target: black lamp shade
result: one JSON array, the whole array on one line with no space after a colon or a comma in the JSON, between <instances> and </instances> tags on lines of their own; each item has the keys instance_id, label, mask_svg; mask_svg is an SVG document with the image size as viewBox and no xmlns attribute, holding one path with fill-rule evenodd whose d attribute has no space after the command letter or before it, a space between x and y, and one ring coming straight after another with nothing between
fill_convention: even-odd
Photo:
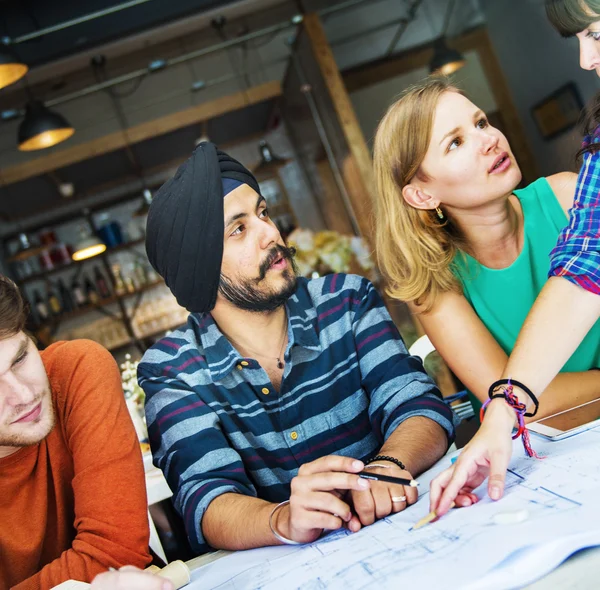
<instances>
[{"instance_id":1,"label":"black lamp shade","mask_svg":"<svg viewBox=\"0 0 600 590\"><path fill-rule=\"evenodd\" d=\"M449 75L455 72L465 65L466 61L463 55L457 51L448 47L444 37L441 37L434 42L434 55L430 65L430 72L438 74Z\"/></svg>"},{"instance_id":2,"label":"black lamp shade","mask_svg":"<svg viewBox=\"0 0 600 590\"><path fill-rule=\"evenodd\" d=\"M57 144L67 139L73 134L75 130L66 120L63 116L46 108L40 101L32 101L27 104L26 109L25 116L19 127L18 134L18 148L22 151L32 151L47 148Z\"/></svg>"},{"instance_id":3,"label":"black lamp shade","mask_svg":"<svg viewBox=\"0 0 600 590\"><path fill-rule=\"evenodd\" d=\"M0 43L0 88L3 88L15 82L24 76L28 70L28 66L20 61L13 52L7 45Z\"/></svg>"}]
</instances>

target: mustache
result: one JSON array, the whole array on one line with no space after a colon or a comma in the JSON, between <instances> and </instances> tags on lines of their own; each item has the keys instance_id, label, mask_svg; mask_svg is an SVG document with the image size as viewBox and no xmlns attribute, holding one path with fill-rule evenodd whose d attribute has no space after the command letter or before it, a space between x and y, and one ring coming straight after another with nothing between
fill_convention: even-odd
<instances>
[{"instance_id":1,"label":"mustache","mask_svg":"<svg viewBox=\"0 0 600 590\"><path fill-rule=\"evenodd\" d=\"M259 266L259 270L258 281L262 281L266 276L266 274L271 266L277 259L282 258L292 262L297 250L292 247L283 246L278 244L273 247L266 256L264 261Z\"/></svg>"}]
</instances>

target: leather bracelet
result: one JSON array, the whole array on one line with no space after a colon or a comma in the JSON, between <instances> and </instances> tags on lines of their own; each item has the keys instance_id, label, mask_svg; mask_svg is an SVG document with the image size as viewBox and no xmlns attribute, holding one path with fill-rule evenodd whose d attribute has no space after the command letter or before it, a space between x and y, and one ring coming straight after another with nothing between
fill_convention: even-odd
<instances>
[{"instance_id":1,"label":"leather bracelet","mask_svg":"<svg viewBox=\"0 0 600 590\"><path fill-rule=\"evenodd\" d=\"M376 461L386 461L391 462L398 466L402 470L406 470L405 465L398 459L394 457L381 455L377 455L365 462L365 466Z\"/></svg>"},{"instance_id":2,"label":"leather bracelet","mask_svg":"<svg viewBox=\"0 0 600 590\"><path fill-rule=\"evenodd\" d=\"M273 517L278 510L284 506L289 504L290 500L285 500L274 507L269 517L269 526L272 533L278 540L287 545L301 545L304 543L297 542L281 535L276 531L273 522Z\"/></svg>"}]
</instances>

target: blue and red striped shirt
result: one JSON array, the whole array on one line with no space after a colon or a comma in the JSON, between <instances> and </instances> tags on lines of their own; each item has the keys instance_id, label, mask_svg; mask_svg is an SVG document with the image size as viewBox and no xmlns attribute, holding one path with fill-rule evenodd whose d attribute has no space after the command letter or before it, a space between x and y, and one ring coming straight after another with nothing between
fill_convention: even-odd
<instances>
[{"instance_id":1,"label":"blue and red striped shirt","mask_svg":"<svg viewBox=\"0 0 600 590\"><path fill-rule=\"evenodd\" d=\"M420 360L410 355L372 283L358 276L337 274L314 280L299 279L297 291L286 303L288 319L288 345L285 352L285 369L279 393L275 390L262 366L254 359L242 357L224 336L210 314L191 314L185 327L156 343L144 356L138 368L138 380L146 395L146 415L154 462L163 471L174 494L174 505L183 518L193 550L200 552L208 550L201 529L202 516L213 498L230 491L279 503L290 496L290 483L301 465L332 453L364 460L375 454L394 430L408 417L421 416L429 418L444 427L450 444L454 436L454 415L425 371Z\"/></svg>"}]
</instances>

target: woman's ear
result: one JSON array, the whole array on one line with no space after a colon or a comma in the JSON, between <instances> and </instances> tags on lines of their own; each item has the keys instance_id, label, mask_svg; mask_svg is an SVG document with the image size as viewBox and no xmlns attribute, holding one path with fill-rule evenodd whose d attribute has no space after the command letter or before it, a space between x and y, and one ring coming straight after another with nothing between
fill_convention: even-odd
<instances>
[{"instance_id":1,"label":"woman's ear","mask_svg":"<svg viewBox=\"0 0 600 590\"><path fill-rule=\"evenodd\" d=\"M424 210L432 210L439 206L440 202L429 194L422 188L414 184L407 184L402 190L402 196L407 203L414 208Z\"/></svg>"}]
</instances>

